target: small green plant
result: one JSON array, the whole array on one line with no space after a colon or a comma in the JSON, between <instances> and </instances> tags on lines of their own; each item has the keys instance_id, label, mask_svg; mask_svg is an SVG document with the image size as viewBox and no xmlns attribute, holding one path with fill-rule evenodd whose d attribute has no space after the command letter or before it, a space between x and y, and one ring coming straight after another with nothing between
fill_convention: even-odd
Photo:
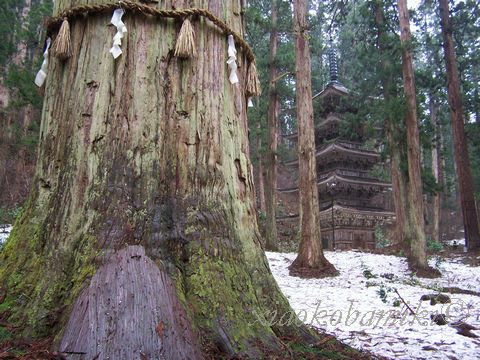
<instances>
[{"instance_id":1,"label":"small green plant","mask_svg":"<svg viewBox=\"0 0 480 360\"><path fill-rule=\"evenodd\" d=\"M375 274L374 275L370 269L366 268L363 272L363 276L367 279L376 278L377 276Z\"/></svg>"},{"instance_id":2,"label":"small green plant","mask_svg":"<svg viewBox=\"0 0 480 360\"><path fill-rule=\"evenodd\" d=\"M386 237L384 229L379 225L378 224L375 228L375 232L376 246L378 248L384 248L390 245L390 242L388 238Z\"/></svg>"},{"instance_id":3,"label":"small green plant","mask_svg":"<svg viewBox=\"0 0 480 360\"><path fill-rule=\"evenodd\" d=\"M386 287L382 284L378 290L376 291L382 301L382 302L387 303L388 292L391 292L391 289Z\"/></svg>"},{"instance_id":4,"label":"small green plant","mask_svg":"<svg viewBox=\"0 0 480 360\"><path fill-rule=\"evenodd\" d=\"M427 250L433 253L437 253L443 250L444 248L442 244L441 243L430 239L430 240L427 241Z\"/></svg>"},{"instance_id":5,"label":"small green plant","mask_svg":"<svg viewBox=\"0 0 480 360\"><path fill-rule=\"evenodd\" d=\"M13 224L18 216L21 214L22 209L20 206L16 206L12 208L1 207L0 210L0 224Z\"/></svg>"},{"instance_id":6,"label":"small green plant","mask_svg":"<svg viewBox=\"0 0 480 360\"><path fill-rule=\"evenodd\" d=\"M393 303L393 306L396 307L400 307L401 305L401 300L397 299L395 299Z\"/></svg>"}]
</instances>

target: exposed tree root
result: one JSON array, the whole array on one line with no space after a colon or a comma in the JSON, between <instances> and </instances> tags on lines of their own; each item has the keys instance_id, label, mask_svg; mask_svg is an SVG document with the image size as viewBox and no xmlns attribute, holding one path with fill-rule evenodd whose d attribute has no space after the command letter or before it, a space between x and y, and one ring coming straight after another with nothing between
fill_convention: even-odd
<instances>
[{"instance_id":1,"label":"exposed tree root","mask_svg":"<svg viewBox=\"0 0 480 360\"><path fill-rule=\"evenodd\" d=\"M419 277L428 278L436 278L441 277L441 272L437 269L430 267L431 266L422 267L415 265L410 262L409 263L409 269Z\"/></svg>"},{"instance_id":2,"label":"exposed tree root","mask_svg":"<svg viewBox=\"0 0 480 360\"><path fill-rule=\"evenodd\" d=\"M339 341L333 336L322 332L316 329L312 329L315 335L308 340L298 336L282 337L283 349L273 353L270 348L262 347L261 342L254 345L262 351L262 358L275 360L298 359L314 360L319 359L353 359L357 360L382 359L367 352L354 349ZM55 352L51 351L52 339L48 338L34 341L30 340L11 340L0 344L0 360L10 359L31 360L65 360L70 354ZM228 355L219 348L212 344L204 345L203 350L203 359L210 360L226 359L231 360L249 359L248 357L236 356L233 357Z\"/></svg>"},{"instance_id":3,"label":"exposed tree root","mask_svg":"<svg viewBox=\"0 0 480 360\"><path fill-rule=\"evenodd\" d=\"M308 279L311 278L323 278L337 276L339 273L332 264L328 264L327 266L314 268L310 267L296 266L295 261L289 267L289 275L292 276Z\"/></svg>"}]
</instances>

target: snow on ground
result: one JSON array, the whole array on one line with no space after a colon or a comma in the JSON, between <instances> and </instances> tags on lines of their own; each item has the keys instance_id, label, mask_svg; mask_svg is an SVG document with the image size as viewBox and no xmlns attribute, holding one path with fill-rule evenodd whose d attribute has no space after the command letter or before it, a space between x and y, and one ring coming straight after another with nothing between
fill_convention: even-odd
<instances>
[{"instance_id":1,"label":"snow on ground","mask_svg":"<svg viewBox=\"0 0 480 360\"><path fill-rule=\"evenodd\" d=\"M467 244L465 244L465 239L463 238L459 239L455 239L449 240L443 243L450 246L454 246L463 247Z\"/></svg>"},{"instance_id":2,"label":"snow on ground","mask_svg":"<svg viewBox=\"0 0 480 360\"><path fill-rule=\"evenodd\" d=\"M480 296L444 293L450 296L452 303L431 305L429 301L419 301L422 295L436 293L435 289L442 287L456 287L466 290L480 292L480 268L467 266L456 261L431 259L430 265L439 267L442 272L442 277L438 279L423 279L410 275L404 258L351 251L339 252L326 251L325 255L340 272L340 276L323 279L303 279L289 276L288 267L297 255L293 253L279 253L267 252L267 257L273 274L286 297L301 320L334 335L351 346L368 350L378 355L399 359L480 359L480 339L471 338L460 335L454 327L447 325L439 326L430 320L430 314L444 313L451 324L460 319L480 329ZM410 314L399 298L394 288L416 313L415 317ZM279 316L269 321L282 321ZM473 331L476 335L480 335L480 331Z\"/></svg>"},{"instance_id":3,"label":"snow on ground","mask_svg":"<svg viewBox=\"0 0 480 360\"><path fill-rule=\"evenodd\" d=\"M12 229L12 226L10 225L0 225L0 246L5 242L9 235Z\"/></svg>"},{"instance_id":4,"label":"snow on ground","mask_svg":"<svg viewBox=\"0 0 480 360\"><path fill-rule=\"evenodd\" d=\"M427 301L419 301L422 295L435 293L435 289L446 287L455 287L480 293L480 268L463 265L458 257L441 261L432 258L430 265L438 267L442 272L442 277L438 279L423 279L410 275L404 258L352 251L338 252L325 251L325 255L340 272L340 276L323 279L303 279L289 276L288 267L297 255L293 253L279 253L267 252L267 257L273 274L286 297L301 320L332 334L351 346L368 350L375 354L397 359L480 359L480 339L470 338L457 334L456 329L448 325L438 326L430 320L430 315L440 313L447 315L447 319L451 324L460 319L480 329L480 296L457 294L449 294L452 303L432 305ZM12 229L10 225L0 225L0 245L4 243ZM397 307L399 298L394 288L414 311L416 316L410 315L402 302ZM267 313L268 321L288 321L290 313L285 317L271 317ZM473 332L480 336L480 331Z\"/></svg>"}]
</instances>

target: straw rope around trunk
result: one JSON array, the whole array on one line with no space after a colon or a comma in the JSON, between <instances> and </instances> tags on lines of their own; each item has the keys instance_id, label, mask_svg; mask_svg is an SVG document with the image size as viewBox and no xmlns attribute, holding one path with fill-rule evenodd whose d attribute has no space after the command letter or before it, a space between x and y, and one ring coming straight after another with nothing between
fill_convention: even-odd
<instances>
[{"instance_id":1,"label":"straw rope around trunk","mask_svg":"<svg viewBox=\"0 0 480 360\"><path fill-rule=\"evenodd\" d=\"M171 10L165 10L157 9L147 5L133 2L128 0L123 0L106 4L90 5L84 5L73 7L64 11L57 16L50 19L47 25L47 35L55 33L65 19L70 20L74 18L91 14L107 12L120 8L137 13L162 18L184 19L190 16L201 16L211 21L224 34L233 36L236 44L243 50L249 62L255 62L255 57L253 51L246 41L237 33L230 28L224 21L217 17L206 9L191 8Z\"/></svg>"}]
</instances>

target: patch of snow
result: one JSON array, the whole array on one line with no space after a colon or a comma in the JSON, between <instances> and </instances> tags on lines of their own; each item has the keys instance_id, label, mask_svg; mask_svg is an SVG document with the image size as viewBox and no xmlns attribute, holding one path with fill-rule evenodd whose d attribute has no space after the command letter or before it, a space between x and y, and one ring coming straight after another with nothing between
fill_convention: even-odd
<instances>
[{"instance_id":1,"label":"patch of snow","mask_svg":"<svg viewBox=\"0 0 480 360\"><path fill-rule=\"evenodd\" d=\"M5 242L13 228L12 225L6 224L4 225L0 225L0 247Z\"/></svg>"},{"instance_id":2,"label":"patch of snow","mask_svg":"<svg viewBox=\"0 0 480 360\"><path fill-rule=\"evenodd\" d=\"M447 245L452 246L458 246L458 247L462 246L462 247L466 245L465 242L465 238L460 238L462 239L454 239L443 242Z\"/></svg>"},{"instance_id":3,"label":"patch of snow","mask_svg":"<svg viewBox=\"0 0 480 360\"><path fill-rule=\"evenodd\" d=\"M337 277L321 279L303 279L289 276L288 267L297 255L293 253L279 253L267 252L270 268L282 291L301 320L334 335L351 346L368 350L377 355L398 359L480 359L480 340L463 336L457 333L456 329L448 325L439 326L431 321L430 315L440 313L446 314L449 323L461 320L480 329L480 296L446 293L451 299L451 303L431 305L429 301L419 301L422 295L436 293L435 289L442 287L454 287L480 292L480 268L467 266L448 259L441 262L434 258L430 260L432 266L437 265L442 272L442 277L437 279L423 279L411 275L405 259L400 257L349 251L341 252L325 251L326 258L341 272ZM412 315L399 299L395 289L417 315ZM281 319L269 318L273 322ZM476 335L480 335L480 331L473 331Z\"/></svg>"}]
</instances>

